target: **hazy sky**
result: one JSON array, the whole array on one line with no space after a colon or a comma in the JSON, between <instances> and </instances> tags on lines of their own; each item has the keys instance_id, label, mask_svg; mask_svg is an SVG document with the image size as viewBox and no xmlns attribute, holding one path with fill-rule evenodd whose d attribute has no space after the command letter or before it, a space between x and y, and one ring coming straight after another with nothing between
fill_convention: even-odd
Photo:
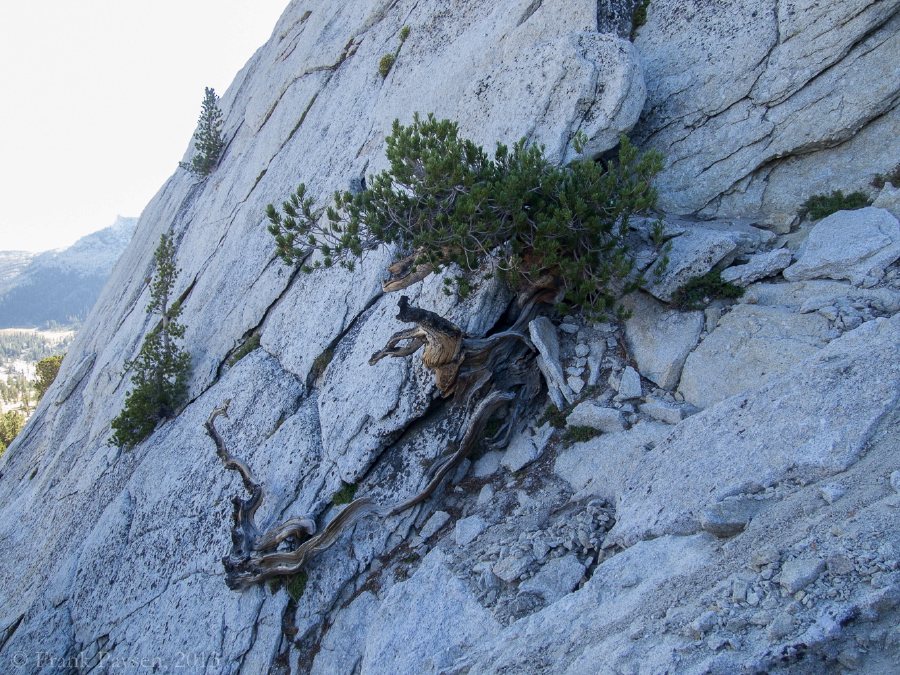
<instances>
[{"instance_id":1,"label":"hazy sky","mask_svg":"<svg viewBox=\"0 0 900 675\"><path fill-rule=\"evenodd\" d=\"M77 238L112 224L117 214L136 217L174 170L191 141L206 86L212 86L220 96L256 49L266 41L289 0L38 0L4 2L0 14L0 250L40 251L71 245Z\"/></svg>"}]
</instances>

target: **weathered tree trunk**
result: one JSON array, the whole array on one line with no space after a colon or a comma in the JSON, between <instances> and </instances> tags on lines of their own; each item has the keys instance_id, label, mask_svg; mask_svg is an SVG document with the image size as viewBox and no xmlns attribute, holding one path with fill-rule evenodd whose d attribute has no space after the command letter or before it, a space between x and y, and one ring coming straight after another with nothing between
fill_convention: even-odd
<instances>
[{"instance_id":1,"label":"weathered tree trunk","mask_svg":"<svg viewBox=\"0 0 900 675\"><path fill-rule=\"evenodd\" d=\"M443 397L451 395L463 358L462 349L463 332L451 322L432 312L411 306L407 296L401 296L398 305L399 311L396 318L404 323L415 323L416 327L395 333L388 341L385 347L370 358L369 364L373 365L386 356L403 357L410 355L424 346L422 357L424 365L435 372L436 384ZM410 344L404 348L396 346L403 340L411 340Z\"/></svg>"}]
</instances>

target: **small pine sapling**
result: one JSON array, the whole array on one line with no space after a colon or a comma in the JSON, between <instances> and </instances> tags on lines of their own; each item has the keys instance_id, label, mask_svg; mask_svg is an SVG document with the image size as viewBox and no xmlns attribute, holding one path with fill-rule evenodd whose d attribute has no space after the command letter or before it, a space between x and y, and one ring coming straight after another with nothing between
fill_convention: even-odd
<instances>
[{"instance_id":1,"label":"small pine sapling","mask_svg":"<svg viewBox=\"0 0 900 675\"><path fill-rule=\"evenodd\" d=\"M196 153L189 163L182 162L178 165L200 178L205 178L211 174L218 164L225 145L221 132L223 121L223 116L218 104L218 98L213 88L206 87L197 129L194 135L194 146Z\"/></svg>"},{"instance_id":2,"label":"small pine sapling","mask_svg":"<svg viewBox=\"0 0 900 675\"><path fill-rule=\"evenodd\" d=\"M280 210L269 204L267 214L278 253L286 264L298 264L304 272L336 263L351 269L358 257L383 243L396 244L404 255L415 252L415 265L436 270L455 263L467 274L487 265L512 286L535 283L546 273L561 278L566 302L597 316L612 307L616 298L643 283L626 242L631 215L653 209L657 194L650 181L662 168L662 155L653 151L640 155L623 135L617 160L601 163L585 156L566 167L557 167L544 157L543 148L520 141L511 148L499 144L492 160L482 148L459 136L456 123L415 115L413 125L404 126L395 121L385 149L391 167L367 182L370 187L358 193L335 193L334 202L324 213L316 210L302 183ZM575 138L576 151L583 152L584 138ZM653 230L662 241L660 225Z\"/></svg>"},{"instance_id":3,"label":"small pine sapling","mask_svg":"<svg viewBox=\"0 0 900 675\"><path fill-rule=\"evenodd\" d=\"M155 271L151 287L151 297L146 313L160 315L159 323L147 335L135 360L126 362L126 369L132 372L131 380L133 388L126 396L123 411L110 423L114 432L109 444L129 449L149 437L160 421L175 416L186 398L190 371L190 355L177 345L177 341L183 338L185 328L176 321L183 310L178 300L172 301L171 294L179 271L175 265L175 249L172 234L163 234L154 255Z\"/></svg>"},{"instance_id":4,"label":"small pine sapling","mask_svg":"<svg viewBox=\"0 0 900 675\"><path fill-rule=\"evenodd\" d=\"M378 72L382 79L386 79L390 71L395 63L403 44L410 34L410 26L404 26L400 31L398 35L400 43L395 52L384 54L379 62Z\"/></svg>"}]
</instances>

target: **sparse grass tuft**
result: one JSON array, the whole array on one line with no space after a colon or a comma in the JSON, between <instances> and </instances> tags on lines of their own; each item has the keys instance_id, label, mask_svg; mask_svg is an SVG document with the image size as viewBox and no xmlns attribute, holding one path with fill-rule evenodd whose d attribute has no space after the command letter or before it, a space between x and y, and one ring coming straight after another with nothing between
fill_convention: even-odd
<instances>
[{"instance_id":1,"label":"sparse grass tuft","mask_svg":"<svg viewBox=\"0 0 900 675\"><path fill-rule=\"evenodd\" d=\"M647 10L651 0L641 0L635 7L633 13L631 37L632 42L636 38L638 29L645 25L647 21Z\"/></svg>"},{"instance_id":2,"label":"sparse grass tuft","mask_svg":"<svg viewBox=\"0 0 900 675\"><path fill-rule=\"evenodd\" d=\"M601 434L600 430L587 426L573 426L567 428L561 437L564 444L567 446L573 443L585 442Z\"/></svg>"},{"instance_id":3,"label":"sparse grass tuft","mask_svg":"<svg viewBox=\"0 0 900 675\"><path fill-rule=\"evenodd\" d=\"M566 425L566 415L565 411L559 411L554 404L550 404L537 421L537 426L542 426L548 422L556 429L563 429Z\"/></svg>"},{"instance_id":4,"label":"sparse grass tuft","mask_svg":"<svg viewBox=\"0 0 900 675\"><path fill-rule=\"evenodd\" d=\"M891 183L895 188L900 187L900 164L897 164L893 169L886 174L876 174L872 182L872 186L878 189L884 188L886 183Z\"/></svg>"}]
</instances>

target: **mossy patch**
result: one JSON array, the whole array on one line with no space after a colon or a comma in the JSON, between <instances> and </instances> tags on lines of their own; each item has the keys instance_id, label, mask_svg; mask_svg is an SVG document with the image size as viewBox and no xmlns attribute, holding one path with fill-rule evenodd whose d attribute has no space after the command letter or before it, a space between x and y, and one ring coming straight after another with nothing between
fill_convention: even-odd
<instances>
[{"instance_id":1,"label":"mossy patch","mask_svg":"<svg viewBox=\"0 0 900 675\"><path fill-rule=\"evenodd\" d=\"M315 380L322 376L332 360L334 356L334 348L328 348L315 358L312 365L311 372L312 379Z\"/></svg>"},{"instance_id":2,"label":"mossy patch","mask_svg":"<svg viewBox=\"0 0 900 675\"><path fill-rule=\"evenodd\" d=\"M277 577L268 582L269 591L273 595L283 588L286 590L292 602L296 603L303 594L307 585L308 579L308 574L304 569L292 575Z\"/></svg>"},{"instance_id":3,"label":"mossy patch","mask_svg":"<svg viewBox=\"0 0 900 675\"><path fill-rule=\"evenodd\" d=\"M339 505L348 504L354 500L357 488L357 484L347 484L342 482L343 487L334 494L332 498L332 504L336 506Z\"/></svg>"},{"instance_id":4,"label":"mossy patch","mask_svg":"<svg viewBox=\"0 0 900 675\"><path fill-rule=\"evenodd\" d=\"M308 575L306 571L300 571L288 578L286 585L286 589L290 597L296 602L304 593L308 579Z\"/></svg>"},{"instance_id":5,"label":"mossy patch","mask_svg":"<svg viewBox=\"0 0 900 675\"><path fill-rule=\"evenodd\" d=\"M228 362L228 366L232 367L244 357L251 352L257 349L261 346L261 334L256 334L248 338L240 348L232 355Z\"/></svg>"}]
</instances>

